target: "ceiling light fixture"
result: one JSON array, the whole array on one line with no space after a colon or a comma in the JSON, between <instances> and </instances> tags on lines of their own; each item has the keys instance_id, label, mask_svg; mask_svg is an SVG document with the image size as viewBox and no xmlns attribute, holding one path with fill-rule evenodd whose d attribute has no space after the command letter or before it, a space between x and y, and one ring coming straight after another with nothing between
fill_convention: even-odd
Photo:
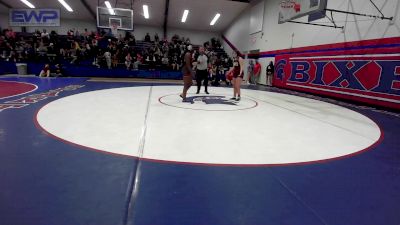
<instances>
[{"instance_id":1,"label":"ceiling light fixture","mask_svg":"<svg viewBox=\"0 0 400 225\"><path fill-rule=\"evenodd\" d=\"M26 0L21 0L21 2L22 2L30 8L35 8L35 6L33 4Z\"/></svg>"},{"instance_id":2,"label":"ceiling light fixture","mask_svg":"<svg viewBox=\"0 0 400 225\"><path fill-rule=\"evenodd\" d=\"M109 1L105 1L105 4L108 9L110 14L113 15L115 15L115 12L111 5Z\"/></svg>"},{"instance_id":3,"label":"ceiling light fixture","mask_svg":"<svg viewBox=\"0 0 400 225\"><path fill-rule=\"evenodd\" d=\"M213 19L210 24L212 26L214 26L217 21L221 15L218 13L217 13Z\"/></svg>"},{"instance_id":4,"label":"ceiling light fixture","mask_svg":"<svg viewBox=\"0 0 400 225\"><path fill-rule=\"evenodd\" d=\"M181 22L184 23L186 22L187 17L189 13L189 10L184 10L184 11Z\"/></svg>"},{"instance_id":5,"label":"ceiling light fixture","mask_svg":"<svg viewBox=\"0 0 400 225\"><path fill-rule=\"evenodd\" d=\"M143 5L144 18L145 17L147 19L149 19L149 13L148 6L147 5Z\"/></svg>"},{"instance_id":6,"label":"ceiling light fixture","mask_svg":"<svg viewBox=\"0 0 400 225\"><path fill-rule=\"evenodd\" d=\"M73 9L63 0L57 0L68 10L66 11L73 12Z\"/></svg>"}]
</instances>

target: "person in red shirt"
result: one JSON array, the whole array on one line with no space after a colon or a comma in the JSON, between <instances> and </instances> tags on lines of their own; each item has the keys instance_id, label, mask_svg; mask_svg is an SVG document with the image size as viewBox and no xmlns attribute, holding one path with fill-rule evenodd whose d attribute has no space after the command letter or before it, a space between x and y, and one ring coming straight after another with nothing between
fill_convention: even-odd
<instances>
[{"instance_id":1,"label":"person in red shirt","mask_svg":"<svg viewBox=\"0 0 400 225\"><path fill-rule=\"evenodd\" d=\"M51 65L47 64L45 66L41 71L39 75L41 77L50 77L50 66Z\"/></svg>"},{"instance_id":2,"label":"person in red shirt","mask_svg":"<svg viewBox=\"0 0 400 225\"><path fill-rule=\"evenodd\" d=\"M257 84L260 76L261 70L261 65L258 61L257 59L256 62L254 66L253 74L252 78L251 83L256 84Z\"/></svg>"}]
</instances>

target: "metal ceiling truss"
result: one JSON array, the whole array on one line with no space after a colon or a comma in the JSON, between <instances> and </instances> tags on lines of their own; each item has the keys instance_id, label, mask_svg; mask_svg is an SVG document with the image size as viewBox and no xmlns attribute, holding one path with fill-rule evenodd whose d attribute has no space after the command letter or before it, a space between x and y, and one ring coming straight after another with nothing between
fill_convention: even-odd
<instances>
[{"instance_id":1,"label":"metal ceiling truss","mask_svg":"<svg viewBox=\"0 0 400 225\"><path fill-rule=\"evenodd\" d=\"M5 2L1 0L0 1L0 5L3 5L8 8L12 8L12 6Z\"/></svg>"},{"instance_id":2,"label":"metal ceiling truss","mask_svg":"<svg viewBox=\"0 0 400 225\"><path fill-rule=\"evenodd\" d=\"M86 1L87 0L81 0L81 2L89 12L95 20L97 17L95 12L91 9L89 5Z\"/></svg>"}]
</instances>

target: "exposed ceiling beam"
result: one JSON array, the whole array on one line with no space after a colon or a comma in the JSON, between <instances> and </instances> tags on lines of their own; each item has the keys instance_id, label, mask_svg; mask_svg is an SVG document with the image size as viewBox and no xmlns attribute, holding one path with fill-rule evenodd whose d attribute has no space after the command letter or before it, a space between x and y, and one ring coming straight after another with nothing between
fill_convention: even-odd
<instances>
[{"instance_id":1,"label":"exposed ceiling beam","mask_svg":"<svg viewBox=\"0 0 400 225\"><path fill-rule=\"evenodd\" d=\"M97 19L96 13L91 9L89 5L86 1L87 0L81 0L81 2L89 12L95 20L96 19Z\"/></svg>"},{"instance_id":2,"label":"exposed ceiling beam","mask_svg":"<svg viewBox=\"0 0 400 225\"><path fill-rule=\"evenodd\" d=\"M164 25L163 27L164 33L163 37L164 39L167 38L167 28L168 22L169 6L169 2L171 1L167 0L166 0L164 20Z\"/></svg>"},{"instance_id":3,"label":"exposed ceiling beam","mask_svg":"<svg viewBox=\"0 0 400 225\"><path fill-rule=\"evenodd\" d=\"M0 4L3 5L8 8L12 8L12 6L7 3L3 2L5 1L0 0Z\"/></svg>"}]
</instances>

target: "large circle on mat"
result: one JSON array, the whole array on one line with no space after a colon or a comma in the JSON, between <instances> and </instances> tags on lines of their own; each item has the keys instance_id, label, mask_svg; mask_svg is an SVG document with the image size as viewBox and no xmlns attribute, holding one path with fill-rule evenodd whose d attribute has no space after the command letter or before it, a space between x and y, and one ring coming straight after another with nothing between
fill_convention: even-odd
<instances>
[{"instance_id":1,"label":"large circle on mat","mask_svg":"<svg viewBox=\"0 0 400 225\"><path fill-rule=\"evenodd\" d=\"M316 100L290 95L252 90L242 90L243 101L238 102L233 106L223 102L232 95L232 89L224 88L210 88L210 95L225 99L209 104L199 100L193 104L182 103L178 93L182 90L182 86L142 86L94 91L65 97L45 105L37 114L37 124L50 135L64 141L87 148L123 155L138 157L147 160L180 163L227 165L278 165L306 163L352 156L368 149L379 141L382 136L379 126L366 116L343 107ZM173 105L197 107L195 111L179 107L173 107L160 102L160 98ZM233 107L249 109L245 110L229 110ZM196 96L192 91L188 96ZM250 107L256 103L258 107Z\"/></svg>"}]
</instances>

